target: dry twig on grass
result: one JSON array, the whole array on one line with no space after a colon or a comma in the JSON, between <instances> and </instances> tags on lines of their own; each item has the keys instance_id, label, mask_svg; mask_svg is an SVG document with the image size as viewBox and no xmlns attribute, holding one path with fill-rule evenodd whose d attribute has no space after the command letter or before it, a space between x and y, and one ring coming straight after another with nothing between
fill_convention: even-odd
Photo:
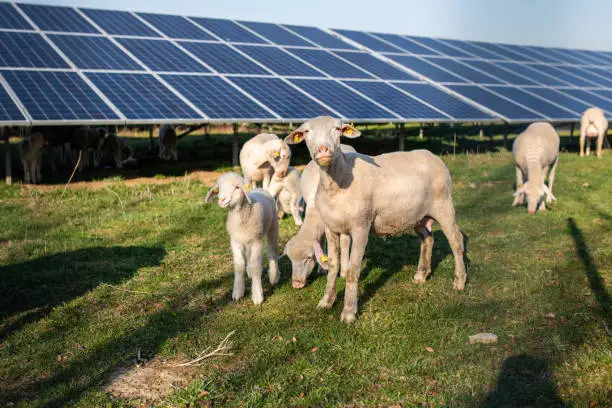
<instances>
[{"instance_id":1,"label":"dry twig on grass","mask_svg":"<svg viewBox=\"0 0 612 408\"><path fill-rule=\"evenodd\" d=\"M193 360L173 365L172 367L194 366L195 365L199 366L201 361L207 358L218 356L230 356L234 353L226 353L232 346L233 343L228 339L235 333L235 330L229 333L219 344L214 350L210 351L212 347L210 346L204 350Z\"/></svg>"}]
</instances>

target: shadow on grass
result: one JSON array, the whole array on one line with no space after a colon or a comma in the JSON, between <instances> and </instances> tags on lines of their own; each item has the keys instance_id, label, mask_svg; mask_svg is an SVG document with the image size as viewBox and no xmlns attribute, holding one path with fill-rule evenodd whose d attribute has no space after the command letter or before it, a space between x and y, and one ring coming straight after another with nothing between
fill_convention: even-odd
<instances>
[{"instance_id":1,"label":"shadow on grass","mask_svg":"<svg viewBox=\"0 0 612 408\"><path fill-rule=\"evenodd\" d=\"M39 258L34 260L7 265L0 268L0 317L4 323L0 327L0 340L12 332L19 329L29 322L40 319L45 316L57 305L82 295L103 282L111 284L118 283L133 276L140 267L158 266L166 253L165 249L158 247L149 248L145 247L93 247Z\"/></svg>"}]
</instances>

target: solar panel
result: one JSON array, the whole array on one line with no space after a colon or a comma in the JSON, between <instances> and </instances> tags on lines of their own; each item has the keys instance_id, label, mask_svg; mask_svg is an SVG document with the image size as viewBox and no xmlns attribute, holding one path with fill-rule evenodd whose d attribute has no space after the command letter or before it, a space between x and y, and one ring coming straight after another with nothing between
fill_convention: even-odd
<instances>
[{"instance_id":1,"label":"solar panel","mask_svg":"<svg viewBox=\"0 0 612 408\"><path fill-rule=\"evenodd\" d=\"M526 107L536 111L552 119L576 119L578 114L574 112L571 112L550 103L537 97L527 93L518 88L497 86L490 86L486 88Z\"/></svg>"},{"instance_id":2,"label":"solar panel","mask_svg":"<svg viewBox=\"0 0 612 408\"><path fill-rule=\"evenodd\" d=\"M211 72L211 71L170 42L165 40L137 39L119 38L118 40L125 48L153 71L176 72Z\"/></svg>"},{"instance_id":3,"label":"solar panel","mask_svg":"<svg viewBox=\"0 0 612 408\"><path fill-rule=\"evenodd\" d=\"M337 114L331 111L282 80L278 78L244 77L232 77L230 80L270 108L284 119L303 120L322 115L337 116Z\"/></svg>"},{"instance_id":4,"label":"solar panel","mask_svg":"<svg viewBox=\"0 0 612 408\"><path fill-rule=\"evenodd\" d=\"M148 74L94 73L85 74L121 112L126 118L134 120L152 120L187 119L201 120L202 117L154 77Z\"/></svg>"},{"instance_id":5,"label":"solar panel","mask_svg":"<svg viewBox=\"0 0 612 408\"><path fill-rule=\"evenodd\" d=\"M11 3L0 2L0 28L13 29L22 29L31 30L32 28L28 22L18 13Z\"/></svg>"},{"instance_id":6,"label":"solar panel","mask_svg":"<svg viewBox=\"0 0 612 408\"><path fill-rule=\"evenodd\" d=\"M0 66L7 67L68 68L68 65L61 57L46 41L41 35L35 33L13 32L0 32Z\"/></svg>"},{"instance_id":7,"label":"solar panel","mask_svg":"<svg viewBox=\"0 0 612 408\"><path fill-rule=\"evenodd\" d=\"M15 103L8 94L4 88L0 84L0 121L12 122L19 121L25 121L25 118Z\"/></svg>"},{"instance_id":8,"label":"solar panel","mask_svg":"<svg viewBox=\"0 0 612 408\"><path fill-rule=\"evenodd\" d=\"M276 24L255 22L240 21L241 24L263 36L272 42L279 45L300 46L312 47L313 44L304 40L291 32Z\"/></svg>"},{"instance_id":9,"label":"solar panel","mask_svg":"<svg viewBox=\"0 0 612 408\"><path fill-rule=\"evenodd\" d=\"M186 42L181 42L180 44L199 59L220 73L233 74L269 74L269 72L242 55L238 53L227 45L223 44Z\"/></svg>"},{"instance_id":10,"label":"solar panel","mask_svg":"<svg viewBox=\"0 0 612 408\"><path fill-rule=\"evenodd\" d=\"M211 40L216 40L215 38L182 16L166 15L146 13L136 13L141 17L154 26L169 38L178 39Z\"/></svg>"},{"instance_id":11,"label":"solar panel","mask_svg":"<svg viewBox=\"0 0 612 408\"><path fill-rule=\"evenodd\" d=\"M356 94L349 89L332 80L293 79L289 80L304 90L348 119L365 118L372 119L395 120L399 119L395 115L381 108L377 105L362 97Z\"/></svg>"},{"instance_id":12,"label":"solar panel","mask_svg":"<svg viewBox=\"0 0 612 408\"><path fill-rule=\"evenodd\" d=\"M343 81L348 85L377 102L403 117L411 119L434 120L444 120L449 118L441 113L385 83L377 81Z\"/></svg>"},{"instance_id":13,"label":"solar panel","mask_svg":"<svg viewBox=\"0 0 612 408\"><path fill-rule=\"evenodd\" d=\"M225 41L232 42L251 43L264 44L267 42L256 35L241 27L237 24L229 20L210 18L191 17L189 18L198 24L209 30Z\"/></svg>"},{"instance_id":14,"label":"solar panel","mask_svg":"<svg viewBox=\"0 0 612 408\"><path fill-rule=\"evenodd\" d=\"M61 50L78 68L85 69L126 70L143 70L142 67L108 39L104 37L92 36L58 35L49 35L49 37Z\"/></svg>"},{"instance_id":15,"label":"solar panel","mask_svg":"<svg viewBox=\"0 0 612 408\"><path fill-rule=\"evenodd\" d=\"M418 57L410 56L389 55L390 58L404 66L434 81L445 83L465 83L467 81L449 72L435 66L426 61L419 59Z\"/></svg>"},{"instance_id":16,"label":"solar panel","mask_svg":"<svg viewBox=\"0 0 612 408\"><path fill-rule=\"evenodd\" d=\"M326 75L314 69L297 59L292 55L275 46L240 45L236 47L273 71L280 75L287 76L322 77Z\"/></svg>"},{"instance_id":17,"label":"solar panel","mask_svg":"<svg viewBox=\"0 0 612 408\"><path fill-rule=\"evenodd\" d=\"M420 99L438 108L456 119L465 120L491 120L495 117L481 111L461 100L445 92L440 90L429 84L419 83L396 83L395 85L399 87Z\"/></svg>"},{"instance_id":18,"label":"solar panel","mask_svg":"<svg viewBox=\"0 0 612 408\"><path fill-rule=\"evenodd\" d=\"M82 33L94 33L99 34L98 30L94 27L74 9L69 7L47 6L19 3L17 6L28 15L28 16L41 30L50 31Z\"/></svg>"},{"instance_id":19,"label":"solar panel","mask_svg":"<svg viewBox=\"0 0 612 408\"><path fill-rule=\"evenodd\" d=\"M501 84L501 81L491 76L476 70L457 61L452 59L439 57L425 57L426 60L458 75L472 82L480 84Z\"/></svg>"},{"instance_id":20,"label":"solar panel","mask_svg":"<svg viewBox=\"0 0 612 408\"><path fill-rule=\"evenodd\" d=\"M324 48L335 49L354 50L355 47L341 40L318 28L305 26L291 25L284 24L283 26L317 44Z\"/></svg>"},{"instance_id":21,"label":"solar panel","mask_svg":"<svg viewBox=\"0 0 612 408\"><path fill-rule=\"evenodd\" d=\"M492 64L496 65L495 66L504 68L512 72L520 75L540 84L551 86L565 86L569 85L566 82L562 81L556 77L550 76L538 71L536 67L532 65L510 62L497 62Z\"/></svg>"},{"instance_id":22,"label":"solar panel","mask_svg":"<svg viewBox=\"0 0 612 408\"><path fill-rule=\"evenodd\" d=\"M533 81L507 70L505 70L489 62L476 60L463 60L464 63L472 67L482 71L488 74L504 81L509 84L514 85L537 85L537 83Z\"/></svg>"},{"instance_id":23,"label":"solar panel","mask_svg":"<svg viewBox=\"0 0 612 408\"><path fill-rule=\"evenodd\" d=\"M331 76L338 78L373 78L372 76L335 56L329 52L321 50L298 48L286 48L288 51L311 64Z\"/></svg>"},{"instance_id":24,"label":"solar panel","mask_svg":"<svg viewBox=\"0 0 612 408\"><path fill-rule=\"evenodd\" d=\"M597 86L590 82L580 78L574 76L570 74L561 67L555 67L550 65L540 64L536 64L532 65L539 70L548 74L556 77L572 85L582 87Z\"/></svg>"},{"instance_id":25,"label":"solar panel","mask_svg":"<svg viewBox=\"0 0 612 408\"><path fill-rule=\"evenodd\" d=\"M416 80L418 79L402 70L367 53L362 52L336 51L335 54L357 65L380 78L388 80Z\"/></svg>"},{"instance_id":26,"label":"solar panel","mask_svg":"<svg viewBox=\"0 0 612 408\"><path fill-rule=\"evenodd\" d=\"M29 71L3 71L2 74L10 86L33 119L39 121L65 121L118 120L119 118L112 110L85 82L77 73L71 72Z\"/></svg>"},{"instance_id":27,"label":"solar panel","mask_svg":"<svg viewBox=\"0 0 612 408\"><path fill-rule=\"evenodd\" d=\"M591 106L595 106L600 108L606 111L610 114L612 114L612 101L609 100L603 97L584 90L578 89L564 89L559 91L567 94L571 96L587 103Z\"/></svg>"},{"instance_id":28,"label":"solar panel","mask_svg":"<svg viewBox=\"0 0 612 408\"><path fill-rule=\"evenodd\" d=\"M449 88L458 93L500 114L509 120L518 121L528 121L546 119L546 118L522 107L514 103L489 92L482 88L472 85L450 85Z\"/></svg>"},{"instance_id":29,"label":"solar panel","mask_svg":"<svg viewBox=\"0 0 612 408\"><path fill-rule=\"evenodd\" d=\"M432 38L409 36L405 36L408 38L425 46L435 50L441 54L447 56L455 57L460 58L470 58L474 56L448 45L438 41Z\"/></svg>"},{"instance_id":30,"label":"solar panel","mask_svg":"<svg viewBox=\"0 0 612 408\"><path fill-rule=\"evenodd\" d=\"M374 51L381 52L401 52L402 50L392 45L386 43L372 36L367 33L363 32L348 30L335 29L334 31L338 33L369 48Z\"/></svg>"},{"instance_id":31,"label":"solar panel","mask_svg":"<svg viewBox=\"0 0 612 408\"><path fill-rule=\"evenodd\" d=\"M151 37L159 37L158 33L147 26L129 12L121 11L102 10L94 9L87 9L83 8L80 10L91 19L103 30L112 35L125 35Z\"/></svg>"},{"instance_id":32,"label":"solar panel","mask_svg":"<svg viewBox=\"0 0 612 408\"><path fill-rule=\"evenodd\" d=\"M399 35L391 34L371 33L376 37L384 40L392 44L401 49L394 52L402 51L402 50L413 54L420 55L440 55L439 53L433 50L427 48L409 39L403 37Z\"/></svg>"},{"instance_id":33,"label":"solar panel","mask_svg":"<svg viewBox=\"0 0 612 408\"><path fill-rule=\"evenodd\" d=\"M256 103L237 89L219 77L207 76L169 75L163 75L163 79L167 82L180 93L185 96L191 101L204 113L210 118L219 119L274 119L275 116Z\"/></svg>"}]
</instances>

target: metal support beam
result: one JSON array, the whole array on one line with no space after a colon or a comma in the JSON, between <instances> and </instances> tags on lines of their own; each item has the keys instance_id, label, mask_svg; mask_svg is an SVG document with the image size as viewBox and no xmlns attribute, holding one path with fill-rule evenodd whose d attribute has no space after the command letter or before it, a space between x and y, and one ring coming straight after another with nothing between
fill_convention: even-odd
<instances>
[{"instance_id":1,"label":"metal support beam","mask_svg":"<svg viewBox=\"0 0 612 408\"><path fill-rule=\"evenodd\" d=\"M233 166L239 166L239 147L238 130L238 126L235 122L233 125L233 135L232 156L232 162Z\"/></svg>"}]
</instances>

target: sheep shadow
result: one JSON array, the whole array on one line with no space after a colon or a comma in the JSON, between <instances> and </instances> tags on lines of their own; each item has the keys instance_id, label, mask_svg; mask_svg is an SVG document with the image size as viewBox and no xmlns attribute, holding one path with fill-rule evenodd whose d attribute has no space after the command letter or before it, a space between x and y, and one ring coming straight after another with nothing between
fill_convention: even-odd
<instances>
[{"instance_id":1,"label":"sheep shadow","mask_svg":"<svg viewBox=\"0 0 612 408\"><path fill-rule=\"evenodd\" d=\"M2 322L0 329L0 340L29 322L45 317L56 306L82 295L102 283L112 284L121 282L133 276L139 268L158 265L167 253L162 247L93 247L43 257L28 261L8 265L0 267L0 318Z\"/></svg>"}]
</instances>

